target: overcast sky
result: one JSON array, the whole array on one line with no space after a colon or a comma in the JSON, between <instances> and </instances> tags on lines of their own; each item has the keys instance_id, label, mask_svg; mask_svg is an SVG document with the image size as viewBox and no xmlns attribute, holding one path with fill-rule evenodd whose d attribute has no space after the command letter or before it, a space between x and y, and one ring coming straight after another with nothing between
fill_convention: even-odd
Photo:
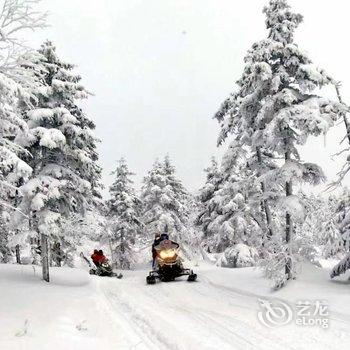
<instances>
[{"instance_id":1,"label":"overcast sky","mask_svg":"<svg viewBox=\"0 0 350 350\"><path fill-rule=\"evenodd\" d=\"M259 0L73 0L43 0L41 7L51 13L48 20L50 27L40 32L28 34L28 40L37 48L44 39L51 39L56 45L58 53L64 60L77 64L77 72L83 76L83 84L95 95L83 104L85 111L97 123L97 135L102 141L100 148L100 162L104 170L104 181L107 186L113 181L109 174L115 168L117 160L122 156L126 157L132 170L138 174L135 179L137 187L156 158L169 153L177 168L179 176L190 190L197 190L204 182L203 168L208 165L210 157L217 154L216 141L219 129L212 117L223 100L233 91L235 81L241 76L244 55L254 42L267 37L262 10L267 1ZM296 33L296 43L308 52L314 63L325 69L337 79L343 81L344 99L350 101L349 0L289 0L290 5L304 16L304 22ZM304 160L317 162L323 166L330 180L334 177L341 162L331 160L330 156L339 148L339 140L343 132L342 125L327 136L325 149L324 139L312 140L302 153Z\"/></svg>"}]
</instances>

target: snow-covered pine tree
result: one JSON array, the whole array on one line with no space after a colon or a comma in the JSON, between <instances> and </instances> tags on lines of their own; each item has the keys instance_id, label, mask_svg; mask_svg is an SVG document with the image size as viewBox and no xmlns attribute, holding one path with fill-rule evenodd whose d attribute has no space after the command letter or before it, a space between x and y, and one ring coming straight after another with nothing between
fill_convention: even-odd
<instances>
[{"instance_id":1,"label":"snow-covered pine tree","mask_svg":"<svg viewBox=\"0 0 350 350\"><path fill-rule=\"evenodd\" d=\"M344 273L350 269L350 253L349 253L333 268L330 274L330 277L333 278L339 276L339 275Z\"/></svg>"},{"instance_id":2,"label":"snow-covered pine tree","mask_svg":"<svg viewBox=\"0 0 350 350\"><path fill-rule=\"evenodd\" d=\"M344 188L341 194L336 207L335 212L334 218L336 221L341 238L342 242L343 249L348 253L350 252L350 192L348 188Z\"/></svg>"},{"instance_id":3,"label":"snow-covered pine tree","mask_svg":"<svg viewBox=\"0 0 350 350\"><path fill-rule=\"evenodd\" d=\"M316 68L308 57L294 42L294 31L302 21L302 15L293 13L285 0L270 0L269 5L263 9L266 16L266 25L269 32L268 38L254 44L245 58L246 65L242 77L238 82L239 89L224 104L216 117L221 121L222 129L219 142L229 134L233 133L237 147L245 147L256 159L256 171L259 181L263 184L262 191L263 199L274 203L277 211L285 215L283 227L283 240L277 240L279 246L272 249L272 256L269 256L269 271L277 286L283 285L287 279L293 277L294 273L292 246L294 226L292 220L304 215L303 205L298 197L293 194L293 184L303 182L316 184L325 179L322 171L317 164L302 162L296 147L305 143L309 135L317 136L327 131L338 117L343 106L318 95L315 90L334 81L323 70ZM277 191L278 187L284 188L284 195ZM275 158L283 159L282 163L270 160ZM259 150L264 158L259 160ZM271 196L272 189L275 193Z\"/></svg>"},{"instance_id":4,"label":"snow-covered pine tree","mask_svg":"<svg viewBox=\"0 0 350 350\"><path fill-rule=\"evenodd\" d=\"M339 204L339 197L331 195L327 197L310 194L306 200L307 206L307 213L305 223L301 226L312 233L314 250L319 250L322 258L331 258L336 256L340 256L344 254L344 243L339 228L341 219L340 218L341 214L336 212Z\"/></svg>"},{"instance_id":5,"label":"snow-covered pine tree","mask_svg":"<svg viewBox=\"0 0 350 350\"><path fill-rule=\"evenodd\" d=\"M165 181L164 170L161 163L157 159L153 164L152 168L144 178L143 183L141 195L140 199L142 204L142 221L145 226L147 238L151 239L153 235L163 230L164 230L164 226L162 217L165 216L165 212L164 207L161 200L162 193L165 186ZM162 222L160 221L162 218Z\"/></svg>"},{"instance_id":6,"label":"snow-covered pine tree","mask_svg":"<svg viewBox=\"0 0 350 350\"><path fill-rule=\"evenodd\" d=\"M167 231L176 240L180 240L188 222L188 214L187 202L190 196L179 179L175 176L175 169L167 155L163 162L156 161L152 168L144 179L142 190L141 199L143 210L143 221L148 237L151 238L156 233L161 233Z\"/></svg>"},{"instance_id":7,"label":"snow-covered pine tree","mask_svg":"<svg viewBox=\"0 0 350 350\"><path fill-rule=\"evenodd\" d=\"M92 205L97 197L101 170L96 163L97 158L96 147L96 139L92 131L94 126L77 105L78 100L88 97L88 93L80 83L80 77L72 72L74 66L60 60L52 43L47 41L39 49L40 59L32 64L40 68L37 78L41 86L34 85L32 93L36 98L32 100L35 108L23 110L29 130L18 137L17 141L33 155L27 160L33 169L33 176L22 188L23 198L20 206L21 210L29 214L31 226L40 236L42 254L44 279L49 281L48 266L48 237L58 241L60 234L60 221L62 217L67 217L73 212L84 213L88 207Z\"/></svg>"},{"instance_id":8,"label":"snow-covered pine tree","mask_svg":"<svg viewBox=\"0 0 350 350\"><path fill-rule=\"evenodd\" d=\"M255 199L260 201L261 214L264 217L260 224L265 226L264 231L265 238L269 240L273 234L274 225L271 210L273 203L270 199L275 197L274 191L280 191L273 183L267 183L263 176L265 172L275 168L273 157L263 146L259 144L255 145L253 139L255 132L263 127L263 122L257 120L256 116L258 112L261 95L258 90L251 86L254 79L245 71L241 79L237 83L239 89L223 102L215 116L221 126L221 130L218 140L218 146L221 146L230 136L230 141L226 158L227 167L224 176L226 179L230 177L230 170L234 168L236 163L245 163L246 168L260 180L259 187L255 192Z\"/></svg>"},{"instance_id":9,"label":"snow-covered pine tree","mask_svg":"<svg viewBox=\"0 0 350 350\"><path fill-rule=\"evenodd\" d=\"M332 196L326 197L312 193L308 194L300 190L297 195L302 201L305 208L305 214L303 222L296 223L295 228L295 234L296 246L299 247L298 253L304 258L318 265L319 263L319 258L330 258L344 255L345 250L344 241L341 235L339 228L343 215L341 211L335 212L340 205L339 196Z\"/></svg>"},{"instance_id":10,"label":"snow-covered pine tree","mask_svg":"<svg viewBox=\"0 0 350 350\"><path fill-rule=\"evenodd\" d=\"M7 211L3 210L1 213L0 218L0 263L4 263L8 262L11 254L8 243L9 229L8 224L8 220L9 220Z\"/></svg>"},{"instance_id":11,"label":"snow-covered pine tree","mask_svg":"<svg viewBox=\"0 0 350 350\"><path fill-rule=\"evenodd\" d=\"M285 214L285 233L282 260L277 261L277 284L282 285L296 274L293 264L293 236L294 230L293 219L304 218L304 205L298 196L293 195L293 183L299 184L305 182L316 185L325 179L322 170L317 164L301 162L297 146L306 143L308 136L318 136L327 132L334 122L338 118L343 107L338 103L317 95L316 90L334 81L325 71L315 67L305 53L298 48L293 39L295 30L302 21L302 15L294 14L285 0L271 0L269 6L264 9L267 18L266 23L269 33L268 40L258 43L248 56L252 65L261 65L262 70L261 79L267 90L259 114L259 118L266 121L264 129L256 133L256 140L278 157L284 157L284 164L266 174L266 178L284 187L285 196L280 196L277 200L278 205ZM284 261L285 271L282 275L278 265Z\"/></svg>"},{"instance_id":12,"label":"snow-covered pine tree","mask_svg":"<svg viewBox=\"0 0 350 350\"><path fill-rule=\"evenodd\" d=\"M186 229L186 235L183 235L181 243L183 252L186 254L189 259L200 259L204 257L203 254L207 254L203 250L203 244L204 236L203 232L202 227L197 224L197 220L200 214L203 210L203 206L198 200L197 196L190 193L187 201L186 202L186 208L189 214L187 222L188 222Z\"/></svg>"},{"instance_id":13,"label":"snow-covered pine tree","mask_svg":"<svg viewBox=\"0 0 350 350\"><path fill-rule=\"evenodd\" d=\"M263 224L259 204L256 200L255 193L259 193L260 188L256 185L252 176L254 174L241 156L241 152L235 153L239 150L235 147L229 147L222 160L221 177L221 184L207 204L209 220L206 229L206 237L205 244L210 251L218 253L224 252L227 248L231 248L238 244L243 244L252 247L261 245L264 225Z\"/></svg>"},{"instance_id":14,"label":"snow-covered pine tree","mask_svg":"<svg viewBox=\"0 0 350 350\"><path fill-rule=\"evenodd\" d=\"M133 182L130 177L134 175L129 169L125 159L121 158L116 169L112 174L115 174L115 179L109 190L111 199L107 203L109 211L109 224L111 233L110 236L110 242L112 249L112 258L113 262L118 268L125 269L129 269L134 262L132 248L138 240L142 226L140 219L140 201L136 195L133 186Z\"/></svg>"},{"instance_id":15,"label":"snow-covered pine tree","mask_svg":"<svg viewBox=\"0 0 350 350\"><path fill-rule=\"evenodd\" d=\"M168 226L169 233L174 232L176 239L186 241L187 237L182 235L184 231L188 226L189 222L190 210L190 203L193 199L191 195L183 185L181 180L176 176L176 169L171 160L169 155L166 155L163 161L163 167L165 176L166 184L164 193L166 197L171 200L168 204L168 208L173 210L176 214L177 220L174 221L173 228Z\"/></svg>"},{"instance_id":16,"label":"snow-covered pine tree","mask_svg":"<svg viewBox=\"0 0 350 350\"><path fill-rule=\"evenodd\" d=\"M295 222L295 239L299 248L298 252L302 258L317 264L319 260L316 260L318 253L317 248L323 245L324 227L326 221L327 223L327 201L322 197L312 193L308 194L301 190L299 190L297 194L296 194L304 204L305 215L303 220L299 222Z\"/></svg>"},{"instance_id":17,"label":"snow-covered pine tree","mask_svg":"<svg viewBox=\"0 0 350 350\"><path fill-rule=\"evenodd\" d=\"M342 247L346 254L342 260L333 268L330 274L331 278L338 276L344 273L350 269L350 206L350 193L348 188L344 188L337 201L335 205L335 213L334 218L336 222L342 242Z\"/></svg>"},{"instance_id":18,"label":"snow-covered pine tree","mask_svg":"<svg viewBox=\"0 0 350 350\"><path fill-rule=\"evenodd\" d=\"M30 166L25 162L22 159L26 152L22 147L14 141L18 133L26 130L26 123L23 121L19 107L20 104L27 100L27 95L20 85L13 80L0 72L0 208L1 224L0 243L3 247L2 252L9 252L8 241L9 231L13 231L9 224L9 213L15 209L16 199L19 195L18 187L28 178L32 170Z\"/></svg>"},{"instance_id":19,"label":"snow-covered pine tree","mask_svg":"<svg viewBox=\"0 0 350 350\"><path fill-rule=\"evenodd\" d=\"M325 258L331 258L336 256L340 253L344 253L344 241L340 232L339 233L339 228L336 224L333 216L325 225L324 230L325 241L324 250L323 254Z\"/></svg>"},{"instance_id":20,"label":"snow-covered pine tree","mask_svg":"<svg viewBox=\"0 0 350 350\"><path fill-rule=\"evenodd\" d=\"M199 214L195 221L196 225L201 227L203 231L205 238L208 234L208 226L211 221L210 215L211 213L210 202L214 195L216 191L218 191L223 182L223 176L220 171L218 163L214 156L213 158L212 156L210 166L205 169L204 170L206 174L206 181L204 186L199 190L198 199L202 209Z\"/></svg>"},{"instance_id":21,"label":"snow-covered pine tree","mask_svg":"<svg viewBox=\"0 0 350 350\"><path fill-rule=\"evenodd\" d=\"M10 215L17 203L20 194L17 188L28 176L31 171L30 167L24 163L21 159L25 151L14 140L18 132L25 129L27 125L23 122L19 105L29 103L28 94L25 88L25 84L32 82L32 76L22 69L20 63L22 54L32 51L24 42L22 37L25 32L29 30L33 31L46 26L46 14L42 13L35 8L37 3L41 0L34 1L30 0L6 0L1 3L0 18L0 112L0 206L1 226L0 243L3 247L3 251L9 252L7 238L11 235L11 231L14 231L8 219ZM19 247L16 245L16 254L17 262L20 262Z\"/></svg>"}]
</instances>

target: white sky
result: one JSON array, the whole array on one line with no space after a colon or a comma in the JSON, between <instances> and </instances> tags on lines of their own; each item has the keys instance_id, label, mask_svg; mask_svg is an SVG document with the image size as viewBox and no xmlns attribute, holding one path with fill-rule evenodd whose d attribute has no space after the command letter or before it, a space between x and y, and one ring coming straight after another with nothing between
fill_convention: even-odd
<instances>
[{"instance_id":1,"label":"white sky","mask_svg":"<svg viewBox=\"0 0 350 350\"><path fill-rule=\"evenodd\" d=\"M235 81L240 77L243 67L243 58L253 42L267 37L261 8L269 1L255 0L43 0L42 7L50 12L49 21L50 27L40 32L28 33L28 41L36 47L47 38L54 42L62 59L78 65L77 72L82 75L84 85L96 95L83 104L86 113L97 123L97 135L102 141L100 148L100 162L104 170L104 181L107 186L113 181L109 174L115 168L117 160L122 156L126 157L132 170L137 173L136 182L137 187L156 158L169 153L177 168L179 176L190 190L197 190L204 182L203 170L208 164L211 156L217 154L216 139L219 131L217 123L211 118L221 103L233 90ZM309 52L311 59L343 83L344 98L350 102L349 12L350 6L348 0L289 0L290 5L304 16L305 21L297 31L296 40L299 46ZM332 161L329 156L339 149L338 144L342 134L342 126L327 135L327 149L323 139L312 140L302 153L305 160L320 163L331 180L334 176L341 163Z\"/></svg>"}]
</instances>

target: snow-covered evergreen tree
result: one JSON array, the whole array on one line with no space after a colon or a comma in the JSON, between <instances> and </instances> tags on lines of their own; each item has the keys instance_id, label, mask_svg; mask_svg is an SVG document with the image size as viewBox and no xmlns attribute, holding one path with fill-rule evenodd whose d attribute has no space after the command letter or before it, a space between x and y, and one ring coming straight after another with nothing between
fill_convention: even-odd
<instances>
[{"instance_id":1,"label":"snow-covered evergreen tree","mask_svg":"<svg viewBox=\"0 0 350 350\"><path fill-rule=\"evenodd\" d=\"M92 132L94 126L77 105L77 100L88 97L88 93L80 83L80 77L72 72L74 66L60 60L52 43L48 41L41 45L39 62L32 63L42 68L37 76L41 86L34 85L32 93L35 97L33 101L35 108L23 110L29 130L18 137L17 141L30 152L31 156L28 161L33 169L32 178L22 187L23 197L20 207L22 211L30 214L32 227L41 235L41 241L43 259L48 260L45 241L49 234L54 240L59 238L61 216L67 217L73 212L79 212L83 214L87 208L93 204L98 194L100 174L100 169L97 164L96 139Z\"/></svg>"},{"instance_id":2,"label":"snow-covered evergreen tree","mask_svg":"<svg viewBox=\"0 0 350 350\"><path fill-rule=\"evenodd\" d=\"M9 247L8 241L9 231L8 222L9 220L7 211L2 211L0 215L0 263L5 263L9 261L9 258L11 254Z\"/></svg>"},{"instance_id":3,"label":"snow-covered evergreen tree","mask_svg":"<svg viewBox=\"0 0 350 350\"><path fill-rule=\"evenodd\" d=\"M141 197L143 209L143 219L148 237L152 237L156 233L161 233L167 231L175 240L181 240L181 235L184 231L188 222L189 213L187 205L189 198L189 194L180 181L175 175L175 168L171 163L170 159L167 155L163 162L156 161L144 180Z\"/></svg>"},{"instance_id":4,"label":"snow-covered evergreen tree","mask_svg":"<svg viewBox=\"0 0 350 350\"><path fill-rule=\"evenodd\" d=\"M323 232L324 228L324 224L328 221L329 217L327 201L326 199L318 195L312 194L314 193L308 194L300 190L297 194L302 201L304 205L305 214L303 222L298 225L300 231L309 236L313 239L315 245L322 245L324 236Z\"/></svg>"},{"instance_id":5,"label":"snow-covered evergreen tree","mask_svg":"<svg viewBox=\"0 0 350 350\"><path fill-rule=\"evenodd\" d=\"M339 231L339 229L335 222L334 218L330 218L330 219L326 224L324 230L325 240L324 253L324 257L327 258L334 257L339 253L344 253L344 242L341 235Z\"/></svg>"},{"instance_id":6,"label":"snow-covered evergreen tree","mask_svg":"<svg viewBox=\"0 0 350 350\"><path fill-rule=\"evenodd\" d=\"M32 75L21 68L22 57L24 53L30 54L31 49L24 45L23 34L29 30L33 31L37 29L45 27L46 15L37 10L35 5L41 1L25 0L6 0L1 3L0 16L0 138L0 208L1 224L0 243L2 251L9 253L8 239L14 231L8 219L15 206L17 205L20 193L18 188L28 177L32 170L22 159L26 151L14 141L18 133L25 130L27 126L23 120L19 106L29 104L29 94L26 87L33 82ZM17 259L19 263L19 248L17 245L16 250Z\"/></svg>"},{"instance_id":7,"label":"snow-covered evergreen tree","mask_svg":"<svg viewBox=\"0 0 350 350\"><path fill-rule=\"evenodd\" d=\"M338 199L339 200L335 200L336 206L335 210L334 219L336 221L339 235L335 237L339 239L340 235L341 244L342 244L340 248L338 242L336 239L332 241L335 242L335 250L341 249L341 252L346 254L343 258L332 270L330 274L331 278L338 276L344 273L350 269L350 249L349 251L350 243L350 193L348 188L344 188Z\"/></svg>"},{"instance_id":8,"label":"snow-covered evergreen tree","mask_svg":"<svg viewBox=\"0 0 350 350\"><path fill-rule=\"evenodd\" d=\"M19 108L19 104L26 99L26 95L22 88L13 80L0 73L0 205L6 208L9 204L9 197L13 197L16 190L16 184L24 178L28 177L32 170L28 164L21 159L26 151L16 143L15 139L20 131L25 131L27 127L21 116L21 112Z\"/></svg>"},{"instance_id":9,"label":"snow-covered evergreen tree","mask_svg":"<svg viewBox=\"0 0 350 350\"><path fill-rule=\"evenodd\" d=\"M199 217L199 215L203 210L203 205L198 201L198 197L194 195L190 194L186 203L186 208L189 214L187 222L188 222L186 229L186 235L182 235L182 242L181 240L182 251L186 254L189 259L199 259L203 258L203 254L207 254L203 250L204 233L201 226L199 226L197 221Z\"/></svg>"},{"instance_id":10,"label":"snow-covered evergreen tree","mask_svg":"<svg viewBox=\"0 0 350 350\"><path fill-rule=\"evenodd\" d=\"M181 180L176 176L176 169L171 160L169 155L166 155L163 161L163 166L166 183L164 190L165 197L162 199L166 199L167 196L170 200L167 205L169 209L176 213L176 218L173 225L168 226L169 233L170 232L178 233L177 237L180 239L186 239L186 237L182 237L179 233L183 232L189 224L190 208L189 202L192 202L193 198L192 197L187 190L183 185Z\"/></svg>"},{"instance_id":11,"label":"snow-covered evergreen tree","mask_svg":"<svg viewBox=\"0 0 350 350\"><path fill-rule=\"evenodd\" d=\"M293 184L304 182L316 184L325 179L322 171L318 165L301 161L297 146L305 144L309 135L317 136L327 132L339 115L342 105L317 95L316 90L332 82L332 78L323 70L316 68L306 54L294 42L294 31L302 21L302 15L293 13L285 0L270 0L269 4L264 10L266 17L266 25L269 32L268 38L254 44L245 58L246 67L242 76L238 83L239 89L226 101L217 115L223 128L218 142L223 141L229 134L233 134L235 146L246 150L248 154L248 162L256 167L257 180L262 184L261 188L262 198L266 214L266 203L270 208L270 202L278 213L285 215L283 226L276 234L282 235L283 239L273 240L279 245L272 248L269 258L270 271L278 286L284 285L285 281L293 276L295 271L292 261L295 261L292 244L294 229L293 220L303 219L304 207L299 198L293 194ZM265 217L270 229L271 225L268 212ZM278 158L284 160L280 163L273 160ZM283 188L283 194L277 189Z\"/></svg>"},{"instance_id":12,"label":"snow-covered evergreen tree","mask_svg":"<svg viewBox=\"0 0 350 350\"><path fill-rule=\"evenodd\" d=\"M339 275L344 273L350 269L350 253L349 253L333 268L330 274L330 277L333 278L339 276Z\"/></svg>"},{"instance_id":13,"label":"snow-covered evergreen tree","mask_svg":"<svg viewBox=\"0 0 350 350\"><path fill-rule=\"evenodd\" d=\"M140 201L136 196L131 178L134 174L129 169L125 159L121 158L116 169L113 173L115 175L115 179L109 190L111 198L108 202L109 214L110 219L111 243L113 254L112 259L116 266L123 269L130 269L134 261L132 249L134 244L139 240L139 236L141 232L142 224L140 220Z\"/></svg>"},{"instance_id":14,"label":"snow-covered evergreen tree","mask_svg":"<svg viewBox=\"0 0 350 350\"><path fill-rule=\"evenodd\" d=\"M210 166L205 169L204 170L206 174L206 180L205 184L199 191L198 200L201 205L202 209L199 214L195 221L196 225L200 226L203 230L204 236L208 236L208 226L211 221L210 215L212 210L209 204L215 193L220 187L223 182L223 176L220 171L218 163L214 156L212 157Z\"/></svg>"},{"instance_id":15,"label":"snow-covered evergreen tree","mask_svg":"<svg viewBox=\"0 0 350 350\"><path fill-rule=\"evenodd\" d=\"M19 196L19 192L18 187L28 178L32 171L31 167L22 159L27 153L15 140L18 133L23 132L27 129L27 124L23 121L19 105L28 103L27 93L17 82L0 72L0 210L1 224L0 243L3 254L3 259L8 260L4 256L9 254L8 238L14 230L10 224L8 219L17 204ZM17 248L18 263L19 261L19 253ZM20 215L24 215L19 210Z\"/></svg>"},{"instance_id":16,"label":"snow-covered evergreen tree","mask_svg":"<svg viewBox=\"0 0 350 350\"><path fill-rule=\"evenodd\" d=\"M260 188L254 184L253 174L248 165L242 158L238 158L233 155L238 149L230 147L223 157L221 171L223 180L219 187L208 204L210 218L210 222L207 226L206 244L210 251L217 252L223 252L225 249L230 248L237 244L245 244L249 246L260 246L263 234L263 223L261 217L259 202L256 202L256 193L259 193Z\"/></svg>"},{"instance_id":17,"label":"snow-covered evergreen tree","mask_svg":"<svg viewBox=\"0 0 350 350\"><path fill-rule=\"evenodd\" d=\"M339 232L341 237L343 249L349 253L350 251L350 192L346 187L341 194L339 199L338 204L335 210L335 214L334 219L336 220Z\"/></svg>"},{"instance_id":18,"label":"snow-covered evergreen tree","mask_svg":"<svg viewBox=\"0 0 350 350\"><path fill-rule=\"evenodd\" d=\"M324 230L325 224L328 220L328 208L326 199L318 195L312 194L307 194L303 191L299 189L297 195L301 200L303 202L305 211L304 220L295 223L295 239L298 254L303 258L313 263L318 264L318 258L320 258L319 249L324 243Z\"/></svg>"}]
</instances>

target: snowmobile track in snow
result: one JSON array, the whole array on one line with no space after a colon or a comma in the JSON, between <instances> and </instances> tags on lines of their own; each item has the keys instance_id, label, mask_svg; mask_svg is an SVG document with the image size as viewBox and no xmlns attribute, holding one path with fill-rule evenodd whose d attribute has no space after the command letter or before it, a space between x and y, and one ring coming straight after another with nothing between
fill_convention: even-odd
<instances>
[{"instance_id":1,"label":"snowmobile track in snow","mask_svg":"<svg viewBox=\"0 0 350 350\"><path fill-rule=\"evenodd\" d=\"M138 348L141 348L141 344L147 349L196 349L200 347L204 349L213 349L217 346L221 349L233 349L233 344L235 349L256 349L255 344L266 344L260 349L280 349L283 342L275 336L275 342L266 340L265 335L254 327L252 323L238 318L233 314L221 313L212 309L213 305L222 303L223 297L228 300L227 305L242 309L240 305L230 302L226 291L220 290L206 283L188 285L185 280L176 282L160 283L156 286L134 286L132 293L125 293L122 285L109 284L101 289L107 302L114 311L122 314L124 321L130 325L139 338ZM135 297L131 295L136 292ZM197 302L192 301L197 298ZM289 347L285 349L293 349Z\"/></svg>"},{"instance_id":2,"label":"snowmobile track in snow","mask_svg":"<svg viewBox=\"0 0 350 350\"><path fill-rule=\"evenodd\" d=\"M147 348L154 348L156 345L158 349L178 349L177 345L172 343L163 335L159 331L155 330L150 321L140 312L136 311L137 309L133 308L127 301L121 299L118 291L114 292L108 290L103 292L106 300L110 307L123 316L125 322L130 325L140 339L135 345L135 347L143 344L147 346Z\"/></svg>"},{"instance_id":3,"label":"snowmobile track in snow","mask_svg":"<svg viewBox=\"0 0 350 350\"><path fill-rule=\"evenodd\" d=\"M118 281L111 279L96 279L97 286L105 302L105 308L109 310L111 321L123 325L120 332L125 332L133 344L130 348L141 350L155 349L186 350L212 350L216 349L225 350L255 349L264 350L272 350L331 349L333 337L338 337L338 331L330 329L326 332L321 329L302 327L291 324L286 327L271 329L266 327L259 323L257 316L259 309L258 298L277 300L272 296L267 297L256 293L252 293L235 287L235 283L231 286L223 285L204 270L199 273L199 283L188 283L183 279L166 283L162 282L149 286L144 281L145 270L126 272L124 279ZM346 329L349 324L347 315L333 314L332 319L339 318L340 332L343 337L348 337ZM338 346L338 350L343 348Z\"/></svg>"}]
</instances>

